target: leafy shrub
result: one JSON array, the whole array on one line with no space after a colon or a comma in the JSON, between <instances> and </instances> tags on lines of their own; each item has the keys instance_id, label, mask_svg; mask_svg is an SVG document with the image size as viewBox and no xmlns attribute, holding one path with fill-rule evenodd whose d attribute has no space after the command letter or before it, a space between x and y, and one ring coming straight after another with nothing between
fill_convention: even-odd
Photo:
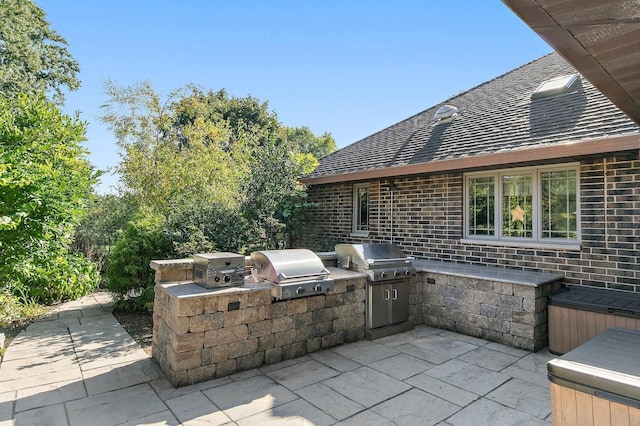
<instances>
[{"instance_id":1,"label":"leafy shrub","mask_svg":"<svg viewBox=\"0 0 640 426\"><path fill-rule=\"evenodd\" d=\"M36 319L41 315L45 313L46 309L32 300L24 296L17 296L8 291L8 289L0 290L0 327L5 328L9 328L13 325L18 324L22 321L31 321Z\"/></svg>"},{"instance_id":2,"label":"leafy shrub","mask_svg":"<svg viewBox=\"0 0 640 426\"><path fill-rule=\"evenodd\" d=\"M24 265L23 276L28 284L15 283L13 287L24 293L28 298L41 303L49 304L69 299L75 299L87 294L98 286L100 280L100 276L94 264L83 256L65 249L57 251L54 246L47 250L45 257L32 259Z\"/></svg>"},{"instance_id":3,"label":"leafy shrub","mask_svg":"<svg viewBox=\"0 0 640 426\"><path fill-rule=\"evenodd\" d=\"M188 257L195 253L200 253L216 251L225 251L241 253L245 251L247 228L246 221L239 211L219 203L205 203L194 201L190 203L184 203L171 212L165 226L165 232L172 241L177 255L181 257Z\"/></svg>"},{"instance_id":4,"label":"leafy shrub","mask_svg":"<svg viewBox=\"0 0 640 426\"><path fill-rule=\"evenodd\" d=\"M154 295L154 274L149 265L151 260L172 258L174 254L171 242L163 231L164 220L149 213L137 215L135 219L128 224L121 239L115 245L108 260L106 271L107 280L106 287L116 298L116 307L123 310L152 310Z\"/></svg>"},{"instance_id":5,"label":"leafy shrub","mask_svg":"<svg viewBox=\"0 0 640 426\"><path fill-rule=\"evenodd\" d=\"M0 288L8 289L16 295L23 294L41 303L50 303L84 295L98 284L96 272L83 257L75 254L70 246L74 228L85 213L97 175L86 158L87 153L80 143L85 140L84 124L75 118L62 114L58 108L41 96L18 96L5 99L0 96Z\"/></svg>"}]
</instances>

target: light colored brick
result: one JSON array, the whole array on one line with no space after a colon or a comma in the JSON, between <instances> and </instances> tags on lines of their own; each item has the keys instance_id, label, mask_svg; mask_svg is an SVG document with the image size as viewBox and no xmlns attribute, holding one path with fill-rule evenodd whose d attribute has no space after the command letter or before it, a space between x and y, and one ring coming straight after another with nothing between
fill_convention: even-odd
<instances>
[{"instance_id":1,"label":"light colored brick","mask_svg":"<svg viewBox=\"0 0 640 426\"><path fill-rule=\"evenodd\" d=\"M228 359L216 364L216 377L223 377L232 374L236 372L236 359Z\"/></svg>"},{"instance_id":2,"label":"light colored brick","mask_svg":"<svg viewBox=\"0 0 640 426\"><path fill-rule=\"evenodd\" d=\"M531 312L519 311L512 311L512 318L513 322L528 325L534 326L536 323L536 318L535 314Z\"/></svg>"},{"instance_id":3,"label":"light colored brick","mask_svg":"<svg viewBox=\"0 0 640 426\"><path fill-rule=\"evenodd\" d=\"M290 344L296 341L296 331L295 329L291 329L286 331L275 333L276 337L276 347L282 347Z\"/></svg>"},{"instance_id":4,"label":"light colored brick","mask_svg":"<svg viewBox=\"0 0 640 426\"><path fill-rule=\"evenodd\" d=\"M218 343L218 330L207 330L209 331L205 331L203 347L209 347L216 346Z\"/></svg>"},{"instance_id":5,"label":"light colored brick","mask_svg":"<svg viewBox=\"0 0 640 426\"><path fill-rule=\"evenodd\" d=\"M289 330L293 328L293 318L289 316L284 317L274 318L272 321L273 333L278 333L284 331Z\"/></svg>"},{"instance_id":6,"label":"light colored brick","mask_svg":"<svg viewBox=\"0 0 640 426\"><path fill-rule=\"evenodd\" d=\"M318 351L321 349L321 341L322 341L321 337L315 337L308 340L307 341L307 349L306 347L307 353L310 353Z\"/></svg>"},{"instance_id":7,"label":"light colored brick","mask_svg":"<svg viewBox=\"0 0 640 426\"><path fill-rule=\"evenodd\" d=\"M292 315L307 312L307 298L299 298L297 299L292 299L287 301L287 315Z\"/></svg>"},{"instance_id":8,"label":"light colored brick","mask_svg":"<svg viewBox=\"0 0 640 426\"><path fill-rule=\"evenodd\" d=\"M232 343L246 339L248 336L248 326L243 324L241 325L220 329L219 328L218 333L217 340L218 344Z\"/></svg>"},{"instance_id":9,"label":"light colored brick","mask_svg":"<svg viewBox=\"0 0 640 426\"><path fill-rule=\"evenodd\" d=\"M513 285L514 289L514 295L520 297L527 299L531 299L532 300L536 298L536 294L537 290L536 287L520 285Z\"/></svg>"},{"instance_id":10,"label":"light colored brick","mask_svg":"<svg viewBox=\"0 0 640 426\"><path fill-rule=\"evenodd\" d=\"M530 325L516 323L512 323L510 332L513 336L517 336L532 339L534 338L534 326Z\"/></svg>"},{"instance_id":11,"label":"light colored brick","mask_svg":"<svg viewBox=\"0 0 640 426\"><path fill-rule=\"evenodd\" d=\"M222 311L219 307L218 303L220 298L218 297L220 296L209 296L204 298L203 313L207 314Z\"/></svg>"},{"instance_id":12,"label":"light colored brick","mask_svg":"<svg viewBox=\"0 0 640 426\"><path fill-rule=\"evenodd\" d=\"M269 319L249 324L248 325L249 332L248 337L261 337L272 333L273 325L273 320Z\"/></svg>"},{"instance_id":13,"label":"light colored brick","mask_svg":"<svg viewBox=\"0 0 640 426\"><path fill-rule=\"evenodd\" d=\"M280 302L275 302L270 304L265 307L265 317L268 319L275 318L279 318L287 315L287 308L286 301L282 301Z\"/></svg>"},{"instance_id":14,"label":"light colored brick","mask_svg":"<svg viewBox=\"0 0 640 426\"><path fill-rule=\"evenodd\" d=\"M326 297L325 295L320 295L316 296L310 297L307 300L307 308L309 311L313 311L324 308L325 307Z\"/></svg>"},{"instance_id":15,"label":"light colored brick","mask_svg":"<svg viewBox=\"0 0 640 426\"><path fill-rule=\"evenodd\" d=\"M184 386L188 385L188 370L183 370L179 371L167 371L167 377L173 386L178 387Z\"/></svg>"},{"instance_id":16,"label":"light colored brick","mask_svg":"<svg viewBox=\"0 0 640 426\"><path fill-rule=\"evenodd\" d=\"M265 352L255 352L257 353L250 354L236 358L236 366L238 371L241 371L259 367L264 364Z\"/></svg>"},{"instance_id":17,"label":"light colored brick","mask_svg":"<svg viewBox=\"0 0 640 426\"><path fill-rule=\"evenodd\" d=\"M304 312L306 313L295 314L293 317L293 326L294 328L298 328L310 325L314 322L313 321L312 312Z\"/></svg>"},{"instance_id":18,"label":"light colored brick","mask_svg":"<svg viewBox=\"0 0 640 426\"><path fill-rule=\"evenodd\" d=\"M315 337L315 326L311 325L306 326L302 327L296 329L296 340L299 341L306 341L314 337Z\"/></svg>"},{"instance_id":19,"label":"light colored brick","mask_svg":"<svg viewBox=\"0 0 640 426\"><path fill-rule=\"evenodd\" d=\"M224 326L225 328L242 324L242 310L236 310L234 311L230 311L224 312Z\"/></svg>"},{"instance_id":20,"label":"light colored brick","mask_svg":"<svg viewBox=\"0 0 640 426\"><path fill-rule=\"evenodd\" d=\"M230 358L236 358L250 354L252 354L258 351L258 338L249 338L241 341L230 343L228 353Z\"/></svg>"},{"instance_id":21,"label":"light colored brick","mask_svg":"<svg viewBox=\"0 0 640 426\"><path fill-rule=\"evenodd\" d=\"M270 364L278 362L282 360L282 348L280 347L274 347L276 348L272 348L265 351L265 357L264 361L266 364Z\"/></svg>"},{"instance_id":22,"label":"light colored brick","mask_svg":"<svg viewBox=\"0 0 640 426\"><path fill-rule=\"evenodd\" d=\"M269 334L265 336L263 336L258 338L259 342L258 350L260 351L264 351L275 347L276 339L276 335L274 334Z\"/></svg>"},{"instance_id":23,"label":"light colored brick","mask_svg":"<svg viewBox=\"0 0 640 426\"><path fill-rule=\"evenodd\" d=\"M185 352L181 352L179 353L170 348L167 351L167 360L171 366L171 370L175 371L186 370L197 367L201 366L201 349Z\"/></svg>"},{"instance_id":24,"label":"light colored brick","mask_svg":"<svg viewBox=\"0 0 640 426\"><path fill-rule=\"evenodd\" d=\"M229 358L228 353L228 345L224 344L225 345L219 345L215 347L212 348L211 361L213 363L219 363Z\"/></svg>"},{"instance_id":25,"label":"light colored brick","mask_svg":"<svg viewBox=\"0 0 640 426\"><path fill-rule=\"evenodd\" d=\"M171 332L169 336L169 339L171 347L177 353L194 351L203 347L204 337L204 332L189 333L183 334L178 334Z\"/></svg>"},{"instance_id":26,"label":"light colored brick","mask_svg":"<svg viewBox=\"0 0 640 426\"><path fill-rule=\"evenodd\" d=\"M222 328L224 321L224 313L220 312L213 313L207 314L202 314L189 317L189 328L190 332L206 331L216 329Z\"/></svg>"},{"instance_id":27,"label":"light colored brick","mask_svg":"<svg viewBox=\"0 0 640 426\"><path fill-rule=\"evenodd\" d=\"M154 278L156 283L160 283L182 281L190 281L192 278L192 269L191 268L187 269L172 269L156 270Z\"/></svg>"},{"instance_id":28,"label":"light colored brick","mask_svg":"<svg viewBox=\"0 0 640 426\"><path fill-rule=\"evenodd\" d=\"M164 318L169 328L178 334L183 334L189 332L190 322L189 317L180 317L176 315L172 315L170 310Z\"/></svg>"},{"instance_id":29,"label":"light colored brick","mask_svg":"<svg viewBox=\"0 0 640 426\"><path fill-rule=\"evenodd\" d=\"M242 324L248 324L264 320L265 318L265 306L255 306L253 307L249 307L241 310L242 314Z\"/></svg>"},{"instance_id":30,"label":"light colored brick","mask_svg":"<svg viewBox=\"0 0 640 426\"><path fill-rule=\"evenodd\" d=\"M247 307L260 306L265 306L271 304L271 293L269 289L264 290L257 290L248 292L247 297Z\"/></svg>"},{"instance_id":31,"label":"light colored brick","mask_svg":"<svg viewBox=\"0 0 640 426\"><path fill-rule=\"evenodd\" d=\"M197 367L187 370L187 380L188 384L194 384L210 380L216 378L216 365L207 365L203 366Z\"/></svg>"},{"instance_id":32,"label":"light colored brick","mask_svg":"<svg viewBox=\"0 0 640 426\"><path fill-rule=\"evenodd\" d=\"M169 301L169 305L170 315L176 315L180 317L197 315L203 313L204 305L204 299L201 297L184 297L180 298L176 297L171 297Z\"/></svg>"}]
</instances>

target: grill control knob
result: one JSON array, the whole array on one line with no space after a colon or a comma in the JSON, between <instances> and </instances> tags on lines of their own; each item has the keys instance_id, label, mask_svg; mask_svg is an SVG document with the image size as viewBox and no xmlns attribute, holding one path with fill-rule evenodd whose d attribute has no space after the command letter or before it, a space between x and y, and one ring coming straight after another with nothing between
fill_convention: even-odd
<instances>
[{"instance_id":1,"label":"grill control knob","mask_svg":"<svg viewBox=\"0 0 640 426\"><path fill-rule=\"evenodd\" d=\"M298 294L299 295L304 293L305 291L306 290L302 287L298 287L296 290L296 294Z\"/></svg>"},{"instance_id":2,"label":"grill control knob","mask_svg":"<svg viewBox=\"0 0 640 426\"><path fill-rule=\"evenodd\" d=\"M393 275L397 277L398 276L400 275L400 272L396 270L397 271L394 271Z\"/></svg>"},{"instance_id":3,"label":"grill control knob","mask_svg":"<svg viewBox=\"0 0 640 426\"><path fill-rule=\"evenodd\" d=\"M411 275L411 271L407 269L406 271L405 269L405 274L406 276L410 276Z\"/></svg>"},{"instance_id":4,"label":"grill control knob","mask_svg":"<svg viewBox=\"0 0 640 426\"><path fill-rule=\"evenodd\" d=\"M381 272L380 273L380 278L385 278L387 275L387 273L383 271Z\"/></svg>"},{"instance_id":5,"label":"grill control knob","mask_svg":"<svg viewBox=\"0 0 640 426\"><path fill-rule=\"evenodd\" d=\"M226 283L230 282L231 278L229 275L225 275L224 278L224 282Z\"/></svg>"},{"instance_id":6,"label":"grill control knob","mask_svg":"<svg viewBox=\"0 0 640 426\"><path fill-rule=\"evenodd\" d=\"M216 276L215 278L214 276L214 281L217 282L221 281L220 280L220 277Z\"/></svg>"},{"instance_id":7,"label":"grill control knob","mask_svg":"<svg viewBox=\"0 0 640 426\"><path fill-rule=\"evenodd\" d=\"M314 287L314 291L319 292L323 291L322 290L322 288L320 284L318 284Z\"/></svg>"}]
</instances>

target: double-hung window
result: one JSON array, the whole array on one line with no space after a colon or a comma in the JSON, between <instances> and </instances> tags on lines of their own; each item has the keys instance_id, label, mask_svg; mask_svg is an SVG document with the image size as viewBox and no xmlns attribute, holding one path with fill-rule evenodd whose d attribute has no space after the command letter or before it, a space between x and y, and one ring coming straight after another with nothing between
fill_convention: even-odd
<instances>
[{"instance_id":1,"label":"double-hung window","mask_svg":"<svg viewBox=\"0 0 640 426\"><path fill-rule=\"evenodd\" d=\"M467 239L520 243L561 244L576 245L580 243L579 198L579 168L577 164L567 164L558 166L511 169L498 171L470 173L465 175L465 235Z\"/></svg>"},{"instance_id":2,"label":"double-hung window","mask_svg":"<svg viewBox=\"0 0 640 426\"><path fill-rule=\"evenodd\" d=\"M354 208L353 213L353 233L365 235L368 234L369 228L369 184L354 184L353 204Z\"/></svg>"}]
</instances>

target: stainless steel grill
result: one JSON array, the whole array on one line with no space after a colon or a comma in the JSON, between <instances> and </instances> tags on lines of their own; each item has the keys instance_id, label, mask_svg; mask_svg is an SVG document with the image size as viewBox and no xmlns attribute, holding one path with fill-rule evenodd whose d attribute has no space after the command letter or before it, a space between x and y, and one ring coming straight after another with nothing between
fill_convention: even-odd
<instances>
[{"instance_id":1,"label":"stainless steel grill","mask_svg":"<svg viewBox=\"0 0 640 426\"><path fill-rule=\"evenodd\" d=\"M272 283L272 296L278 300L282 300L322 294L333 290L334 284L333 279L329 278L329 272L324 266L320 258L310 250L302 249L289 249L285 250L270 250L253 252L250 256L254 267L257 278Z\"/></svg>"},{"instance_id":2,"label":"stainless steel grill","mask_svg":"<svg viewBox=\"0 0 640 426\"><path fill-rule=\"evenodd\" d=\"M415 268L412 265L413 258L405 255L397 245L391 244L340 244L335 247L338 258L338 264L341 268L354 270L366 273L369 280L375 282L388 280L392 280L404 277L408 277L416 274Z\"/></svg>"},{"instance_id":3,"label":"stainless steel grill","mask_svg":"<svg viewBox=\"0 0 640 426\"><path fill-rule=\"evenodd\" d=\"M416 271L412 264L413 258L405 255L398 246L391 244L339 244L335 249L338 256L338 266L344 268L366 273L368 278L366 288L366 335L369 339L373 339L412 329L413 325L409 320L409 307L410 277L416 275Z\"/></svg>"}]
</instances>

